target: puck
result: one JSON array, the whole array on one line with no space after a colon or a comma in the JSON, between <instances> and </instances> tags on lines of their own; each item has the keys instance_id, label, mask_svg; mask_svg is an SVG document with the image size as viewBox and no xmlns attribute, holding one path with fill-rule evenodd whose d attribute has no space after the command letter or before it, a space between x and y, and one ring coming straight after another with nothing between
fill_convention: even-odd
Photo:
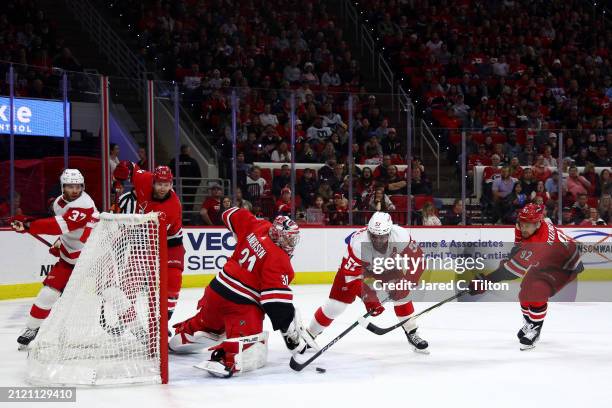
<instances>
[{"instance_id":1,"label":"puck","mask_svg":"<svg viewBox=\"0 0 612 408\"><path fill-rule=\"evenodd\" d=\"M325 373L326 371L326 369L320 367L316 367L316 371L319 373Z\"/></svg>"}]
</instances>

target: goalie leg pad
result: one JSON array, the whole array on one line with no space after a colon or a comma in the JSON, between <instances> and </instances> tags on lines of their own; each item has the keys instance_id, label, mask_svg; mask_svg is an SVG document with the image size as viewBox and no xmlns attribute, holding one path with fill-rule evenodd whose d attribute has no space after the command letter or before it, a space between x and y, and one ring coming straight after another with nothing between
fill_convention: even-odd
<instances>
[{"instance_id":1,"label":"goalie leg pad","mask_svg":"<svg viewBox=\"0 0 612 408\"><path fill-rule=\"evenodd\" d=\"M195 367L203 370L214 376L227 378L238 373L243 373L255 370L264 366L267 360L268 346L268 332L265 331L255 335L228 339L217 346L210 348L213 352L210 360L206 360L196 365Z\"/></svg>"},{"instance_id":2,"label":"goalie leg pad","mask_svg":"<svg viewBox=\"0 0 612 408\"><path fill-rule=\"evenodd\" d=\"M219 342L223 340L224 336L204 331L197 331L192 334L188 333L178 333L171 337L168 344L171 351L178 354L183 354L196 353L209 348L216 346Z\"/></svg>"},{"instance_id":3,"label":"goalie leg pad","mask_svg":"<svg viewBox=\"0 0 612 408\"><path fill-rule=\"evenodd\" d=\"M48 286L43 286L43 287L38 294L31 308L29 317L28 317L26 325L29 329L35 329L39 328L43 321L49 314L53 306L57 301L61 294L58 290Z\"/></svg>"}]
</instances>

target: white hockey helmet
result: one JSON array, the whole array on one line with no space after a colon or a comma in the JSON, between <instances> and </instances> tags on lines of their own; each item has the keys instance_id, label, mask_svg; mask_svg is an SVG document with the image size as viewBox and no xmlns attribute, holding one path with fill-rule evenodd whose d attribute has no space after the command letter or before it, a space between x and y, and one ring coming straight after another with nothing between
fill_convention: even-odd
<instances>
[{"instance_id":1,"label":"white hockey helmet","mask_svg":"<svg viewBox=\"0 0 612 408\"><path fill-rule=\"evenodd\" d=\"M78 169L65 169L60 177L60 181L62 192L65 184L80 184L84 187L84 177Z\"/></svg>"},{"instance_id":2,"label":"white hockey helmet","mask_svg":"<svg viewBox=\"0 0 612 408\"><path fill-rule=\"evenodd\" d=\"M375 212L371 217L368 223L367 229L370 234L379 236L382 235L386 235L390 234L393 223L390 214L383 212Z\"/></svg>"}]
</instances>

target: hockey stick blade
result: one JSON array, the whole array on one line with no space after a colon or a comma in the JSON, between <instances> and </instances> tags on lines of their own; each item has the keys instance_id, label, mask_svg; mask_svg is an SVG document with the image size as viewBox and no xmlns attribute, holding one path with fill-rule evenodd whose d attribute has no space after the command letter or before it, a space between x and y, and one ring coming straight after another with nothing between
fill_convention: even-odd
<instances>
[{"instance_id":1,"label":"hockey stick blade","mask_svg":"<svg viewBox=\"0 0 612 408\"><path fill-rule=\"evenodd\" d=\"M326 351L339 341L343 337L352 330L359 325L359 321L355 321L346 329L340 334L305 361L301 363L296 360L294 356L290 359L290 368L296 371L300 371L310 364ZM363 317L364 319L370 316L371 312L367 312Z\"/></svg>"},{"instance_id":2,"label":"hockey stick blade","mask_svg":"<svg viewBox=\"0 0 612 408\"><path fill-rule=\"evenodd\" d=\"M354 322L346 329L336 337L305 361L301 363L296 360L293 355L290 361L290 368L296 371L300 371L309 365L321 355L339 341L343 337L364 321L376 310L371 310ZM386 303L389 299L388 297L380 303Z\"/></svg>"},{"instance_id":3,"label":"hockey stick blade","mask_svg":"<svg viewBox=\"0 0 612 408\"><path fill-rule=\"evenodd\" d=\"M463 296L470 291L464 290L446 299L427 308L415 315L401 321L391 326L386 328L382 328L364 319L359 319L358 323L365 327L369 331L375 334L379 335L383 335L400 327L409 321L417 318L422 315L427 313L441 306L446 303L450 302Z\"/></svg>"}]
</instances>

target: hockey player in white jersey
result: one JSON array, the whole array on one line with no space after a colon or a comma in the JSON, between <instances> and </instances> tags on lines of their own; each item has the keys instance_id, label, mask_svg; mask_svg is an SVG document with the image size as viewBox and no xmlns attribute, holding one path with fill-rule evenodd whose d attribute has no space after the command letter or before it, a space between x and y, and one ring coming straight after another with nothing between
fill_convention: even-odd
<instances>
[{"instance_id":1,"label":"hockey player in white jersey","mask_svg":"<svg viewBox=\"0 0 612 408\"><path fill-rule=\"evenodd\" d=\"M53 209L55 216L33 221L13 221L12 228L19 233L59 235L59 238L49 251L60 259L53 267L44 281L43 286L33 304L24 329L17 340L20 349L25 349L36 336L43 321L49 314L52 307L59 298L69 279L83 247L99 217L99 213L92 199L84 190L84 178L78 169L65 169L62 174L60 180L62 194L53 202Z\"/></svg>"},{"instance_id":2,"label":"hockey player in white jersey","mask_svg":"<svg viewBox=\"0 0 612 408\"><path fill-rule=\"evenodd\" d=\"M308 329L313 337L317 336L332 323L334 319L341 315L349 304L353 303L356 297L360 297L371 316L377 316L385 310L378 295L367 283L378 276L373 273L372 269L374 257L394 257L397 253L401 256L406 255L410 258L417 257L422 257L422 251L411 237L408 230L398 225L394 225L389 214L382 212L375 212L366 227L356 231L349 235L347 249L334 280L329 297L325 304L316 311ZM403 320L411 316L414 312L413 302L407 298L409 290L391 292L387 294L394 303L394 311L399 320ZM422 262L413 270L394 270L386 271L379 277L386 281L394 281L405 280L416 283L423 273ZM409 342L413 347L415 351L427 353L428 343L417 334L417 327L415 321L409 320L403 327Z\"/></svg>"}]
</instances>

